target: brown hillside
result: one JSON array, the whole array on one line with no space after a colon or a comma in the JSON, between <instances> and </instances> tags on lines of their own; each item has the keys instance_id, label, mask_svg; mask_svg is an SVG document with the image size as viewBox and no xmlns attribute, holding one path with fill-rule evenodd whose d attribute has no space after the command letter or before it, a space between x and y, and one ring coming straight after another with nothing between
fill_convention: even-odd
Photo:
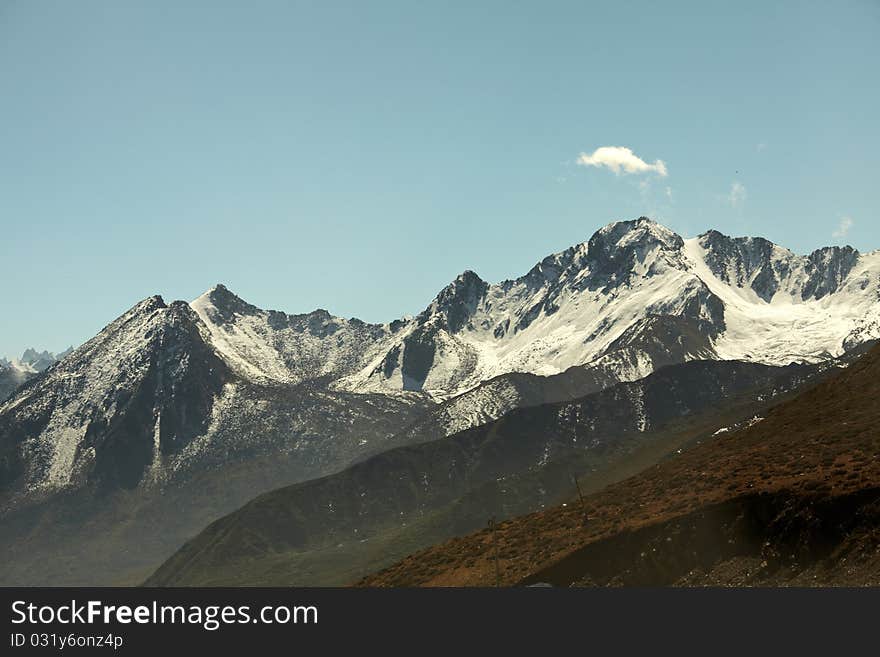
<instances>
[{"instance_id":1,"label":"brown hillside","mask_svg":"<svg viewBox=\"0 0 880 657\"><path fill-rule=\"evenodd\" d=\"M879 345L840 373L769 412L766 418L748 428L722 435L586 498L587 523L583 524L583 509L575 502L501 523L496 532L502 585L546 581L556 584L716 585L763 584L880 584L880 349ZM362 586L478 586L495 584L495 564L491 532L485 530L424 550L357 583Z\"/></svg>"}]
</instances>

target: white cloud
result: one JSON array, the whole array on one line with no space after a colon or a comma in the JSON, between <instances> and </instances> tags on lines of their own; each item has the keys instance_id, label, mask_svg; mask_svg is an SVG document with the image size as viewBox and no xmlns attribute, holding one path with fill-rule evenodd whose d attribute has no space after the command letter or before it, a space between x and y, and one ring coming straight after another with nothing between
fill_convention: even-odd
<instances>
[{"instance_id":1,"label":"white cloud","mask_svg":"<svg viewBox=\"0 0 880 657\"><path fill-rule=\"evenodd\" d=\"M673 196L673 191L671 187L667 186L665 189L665 192L664 192L668 199L672 200Z\"/></svg>"},{"instance_id":2,"label":"white cloud","mask_svg":"<svg viewBox=\"0 0 880 657\"><path fill-rule=\"evenodd\" d=\"M618 175L622 173L627 174L655 172L659 176L664 177L668 175L667 167L663 161L658 159L653 163L648 163L634 154L632 150L626 147L610 146L604 146L596 149L592 154L581 153L577 160L577 164L583 166L606 167Z\"/></svg>"},{"instance_id":3,"label":"white cloud","mask_svg":"<svg viewBox=\"0 0 880 657\"><path fill-rule=\"evenodd\" d=\"M767 146L766 143L762 142L757 144L756 149L759 153L765 150Z\"/></svg>"},{"instance_id":4,"label":"white cloud","mask_svg":"<svg viewBox=\"0 0 880 657\"><path fill-rule=\"evenodd\" d=\"M744 185L738 181L734 181L731 185L731 189L727 197L728 201L732 207L740 207L745 200L747 195L746 189Z\"/></svg>"},{"instance_id":5,"label":"white cloud","mask_svg":"<svg viewBox=\"0 0 880 657\"><path fill-rule=\"evenodd\" d=\"M839 224L836 230L832 233L832 237L837 238L845 238L854 224L854 222L852 218L848 216L843 216L840 220Z\"/></svg>"}]
</instances>

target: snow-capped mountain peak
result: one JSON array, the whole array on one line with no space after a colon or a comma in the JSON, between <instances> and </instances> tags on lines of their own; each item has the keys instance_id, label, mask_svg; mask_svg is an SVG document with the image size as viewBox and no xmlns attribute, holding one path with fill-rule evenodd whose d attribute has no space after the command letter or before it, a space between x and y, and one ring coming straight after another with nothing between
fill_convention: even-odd
<instances>
[{"instance_id":1,"label":"snow-capped mountain peak","mask_svg":"<svg viewBox=\"0 0 880 657\"><path fill-rule=\"evenodd\" d=\"M730 238L714 230L689 240L646 218L606 225L586 241L545 257L521 277L490 284L468 269L443 288L420 314L379 325L338 317L320 309L300 315L261 309L218 284L190 303L153 296L139 302L78 349L14 389L12 396L0 403L0 502L11 504L70 489L111 490L160 487L195 468L249 458L254 452L296 454L304 475L319 476L383 445L419 439L401 430L434 401L445 402L426 422L431 437L485 423L524 403L540 403L545 382L532 375L564 375L569 391L640 379L662 366L694 360L745 360L777 365L798 361L821 361L880 336L880 251L862 254L848 247L828 247L803 257L761 238ZM43 355L35 350L25 355L38 361Z\"/></svg>"},{"instance_id":2,"label":"snow-capped mountain peak","mask_svg":"<svg viewBox=\"0 0 880 657\"><path fill-rule=\"evenodd\" d=\"M371 325L356 319L349 320L333 316L325 310L316 310L307 314L289 315L280 311L260 309L242 300L222 285L216 285L190 304L207 328L209 341L215 350L236 373L251 380L272 383L297 383L320 378L336 378L349 373L362 364L365 356L383 336L393 333L389 326Z\"/></svg>"},{"instance_id":3,"label":"snow-capped mountain peak","mask_svg":"<svg viewBox=\"0 0 880 657\"><path fill-rule=\"evenodd\" d=\"M683 241L681 237L673 231L653 220L646 217L641 217L637 219L612 222L597 230L588 242L591 253L594 257L600 257L598 251L609 253L615 251L625 251L633 247L647 249L658 247L669 250L681 249Z\"/></svg>"},{"instance_id":4,"label":"snow-capped mountain peak","mask_svg":"<svg viewBox=\"0 0 880 657\"><path fill-rule=\"evenodd\" d=\"M826 247L815 251L808 256L800 256L763 238L743 237L731 238L713 229L697 237L704 252L703 259L714 275L729 285L751 288L759 298L769 303L779 291L788 296L799 297L803 300L821 298L836 291L859 261L860 253L851 247Z\"/></svg>"},{"instance_id":5,"label":"snow-capped mountain peak","mask_svg":"<svg viewBox=\"0 0 880 657\"><path fill-rule=\"evenodd\" d=\"M419 317L419 322L426 323L436 316L450 332L455 333L462 329L476 310L489 288L489 284L484 281L472 270L467 270L455 278L451 283L440 292L432 303Z\"/></svg>"},{"instance_id":6,"label":"snow-capped mountain peak","mask_svg":"<svg viewBox=\"0 0 880 657\"><path fill-rule=\"evenodd\" d=\"M47 350L40 352L33 348L26 349L21 357L10 359L0 357L0 404L4 401L18 388L27 381L35 377L48 369L73 351L73 346L55 355Z\"/></svg>"},{"instance_id":7,"label":"snow-capped mountain peak","mask_svg":"<svg viewBox=\"0 0 880 657\"><path fill-rule=\"evenodd\" d=\"M729 237L713 229L688 240L649 218L642 218L603 225L589 240L544 258L523 276L491 285L469 269L453 279L418 316L378 325L335 317L322 310L300 315L260 310L218 285L191 304L209 330L212 346L236 372L256 380L285 383L322 379L338 390L385 392L417 390L442 398L461 393L493 377L510 372L554 374L573 366L601 362L620 369L621 379L643 376L655 367L655 358L633 347L635 336L670 336L683 332L677 339L683 358L725 357L780 364L795 360L817 360L880 334L876 301L878 286L875 255L863 256L850 247L828 247L803 257L760 237Z\"/></svg>"},{"instance_id":8,"label":"snow-capped mountain peak","mask_svg":"<svg viewBox=\"0 0 880 657\"><path fill-rule=\"evenodd\" d=\"M101 333L15 393L0 408L0 433L16 438L15 426L27 426L33 437L25 441L0 476L0 484L14 474L29 494L65 488L86 477L104 486L132 488L142 481L150 468L179 451L204 430L214 399L228 377L225 366L204 341L205 329L188 303L177 301L167 305L159 295L142 300L101 331Z\"/></svg>"},{"instance_id":9,"label":"snow-capped mountain peak","mask_svg":"<svg viewBox=\"0 0 880 657\"><path fill-rule=\"evenodd\" d=\"M46 370L56 362L62 359L73 351L73 346L57 354L45 350L41 352L32 347L26 349L20 357L11 359L0 358L0 365L9 368L14 368L25 373L35 374Z\"/></svg>"}]
</instances>

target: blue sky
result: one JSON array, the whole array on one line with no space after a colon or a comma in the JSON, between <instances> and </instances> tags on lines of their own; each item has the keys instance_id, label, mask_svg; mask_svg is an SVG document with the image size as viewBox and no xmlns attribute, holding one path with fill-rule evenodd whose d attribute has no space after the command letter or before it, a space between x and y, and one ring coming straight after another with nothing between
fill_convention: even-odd
<instances>
[{"instance_id":1,"label":"blue sky","mask_svg":"<svg viewBox=\"0 0 880 657\"><path fill-rule=\"evenodd\" d=\"M880 248L879 206L880 2L844 2L331 2L169 2L0 0L0 303L0 354L17 355L28 345L56 350L82 342L135 302L151 294L190 300L219 281L258 306L302 313L320 306L340 315L381 322L419 311L459 272L469 267L491 282L522 274L545 255L584 240L608 221L650 215L688 237L712 227L733 235L762 235L802 253L832 243L850 243L862 250ZM626 147L633 153L601 151L599 147ZM603 166L624 162L633 172Z\"/></svg>"}]
</instances>

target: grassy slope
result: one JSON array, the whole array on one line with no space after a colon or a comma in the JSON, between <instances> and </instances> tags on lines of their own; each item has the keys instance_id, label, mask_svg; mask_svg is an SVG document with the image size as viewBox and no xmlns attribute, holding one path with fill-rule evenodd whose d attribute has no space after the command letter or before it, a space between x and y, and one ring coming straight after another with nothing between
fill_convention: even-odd
<instances>
[{"instance_id":1,"label":"grassy slope","mask_svg":"<svg viewBox=\"0 0 880 657\"><path fill-rule=\"evenodd\" d=\"M710 440L586 498L590 520L584 527L581 510L575 505L561 506L510 520L497 527L504 584L541 580L567 563L579 565L582 576L589 573L586 557L592 547L651 528L670 528L675 519L694 532L699 520L726 503L738 505L737 517L748 517L755 494L788 502L773 519L799 527L809 536L808 527L825 522L817 508L859 499L862 506L853 509L863 524L851 527L821 565L818 561L795 563L784 578L779 569L769 569L760 554L721 555L709 568L661 583L802 583L811 576L810 582L830 584L870 583L880 561L875 545L879 517L871 492L880 485L880 346L873 349L846 370L773 409L763 421L749 428ZM382 586L442 585L488 585L494 582L494 557L490 533L485 530L423 550L359 582L363 585ZM643 548L651 544L646 533L643 543L629 541L629 564L645 556ZM621 572L607 578L607 583L647 583ZM844 567L840 550L857 555L862 560ZM578 567L571 567L560 583L574 583ZM718 530L734 527L729 518L711 526ZM757 559L757 566L745 563Z\"/></svg>"},{"instance_id":2,"label":"grassy slope","mask_svg":"<svg viewBox=\"0 0 880 657\"><path fill-rule=\"evenodd\" d=\"M432 543L482 527L490 516L505 518L564 501L572 495L571 472L585 473L580 482L585 494L625 478L710 435L719 427L739 422L770 405L769 401L756 402L752 392L730 399L700 415L681 418L658 431L616 436L601 449L574 451L562 455L542 469L467 483L448 499L415 514L407 512L402 520L385 507L400 503L399 497L417 494L405 487L388 500L377 499L373 507L353 503L361 486L372 491L392 471L406 472L411 457L419 468L422 461L444 464L455 457L452 439L394 451L360 467L375 470L355 483L335 476L331 480L310 482L264 495L208 528L184 547L147 580L147 585L337 585L347 583ZM366 514L382 519L369 526L355 521L321 528L313 519L331 513L310 508L318 499L334 501L334 513L357 518ZM518 440L490 441L480 447L479 454L504 452ZM543 426L525 426L517 420L516 433L526 437ZM331 493L308 493L311 486L331 487ZM540 410L520 413L524 417L548 414ZM426 449L437 452L425 458Z\"/></svg>"}]
</instances>

